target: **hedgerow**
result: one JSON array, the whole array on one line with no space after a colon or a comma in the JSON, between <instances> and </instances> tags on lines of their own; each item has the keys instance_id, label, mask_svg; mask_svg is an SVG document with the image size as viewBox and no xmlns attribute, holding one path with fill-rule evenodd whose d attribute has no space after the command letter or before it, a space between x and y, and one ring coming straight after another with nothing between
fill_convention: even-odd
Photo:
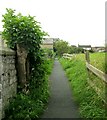
<instances>
[{"instance_id":1,"label":"hedgerow","mask_svg":"<svg viewBox=\"0 0 107 120\"><path fill-rule=\"evenodd\" d=\"M16 46L17 44L21 44L26 50L28 54L30 62L30 74L29 81L27 81L28 89L28 93L22 93L22 91L18 91L18 93L15 98L11 100L10 103L9 107L6 109L5 114L6 112L5 119L8 120L17 120L21 119L25 120L29 120L33 119L38 118L43 111L45 106L48 101L49 94L48 85L48 77L51 71L53 60L50 58L49 60L45 55L44 50L41 49L40 45L42 42L43 37L47 35L47 33L42 30L40 26L40 23L35 20L35 17L29 16L31 15L25 16L24 16L20 13L16 15L15 12L15 10L9 9L5 9L7 10L6 14L3 15L3 20L2 20L4 23L3 27L4 29L2 33L2 36L4 40L6 40L7 45L12 49L16 50ZM18 85L19 87L21 86L19 85Z\"/></svg>"}]
</instances>

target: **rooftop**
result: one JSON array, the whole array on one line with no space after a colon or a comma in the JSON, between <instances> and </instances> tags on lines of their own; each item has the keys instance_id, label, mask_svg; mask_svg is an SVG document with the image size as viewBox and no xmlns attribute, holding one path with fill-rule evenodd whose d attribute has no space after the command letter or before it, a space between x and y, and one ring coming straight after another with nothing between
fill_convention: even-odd
<instances>
[{"instance_id":1,"label":"rooftop","mask_svg":"<svg viewBox=\"0 0 107 120\"><path fill-rule=\"evenodd\" d=\"M78 45L78 47L85 48L91 48L91 45Z\"/></svg>"},{"instance_id":2,"label":"rooftop","mask_svg":"<svg viewBox=\"0 0 107 120\"><path fill-rule=\"evenodd\" d=\"M53 38L44 38L43 40L43 44L53 44Z\"/></svg>"}]
</instances>

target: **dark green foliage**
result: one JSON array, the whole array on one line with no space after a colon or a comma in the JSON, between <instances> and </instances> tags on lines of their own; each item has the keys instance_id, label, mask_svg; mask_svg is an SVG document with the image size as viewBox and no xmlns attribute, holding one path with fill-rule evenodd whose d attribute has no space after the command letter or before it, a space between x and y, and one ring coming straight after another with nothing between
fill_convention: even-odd
<instances>
[{"instance_id":1,"label":"dark green foliage","mask_svg":"<svg viewBox=\"0 0 107 120\"><path fill-rule=\"evenodd\" d=\"M53 58L55 53L54 52L53 50L46 48L44 48L45 55L49 58Z\"/></svg>"},{"instance_id":2,"label":"dark green foliage","mask_svg":"<svg viewBox=\"0 0 107 120\"><path fill-rule=\"evenodd\" d=\"M38 113L42 110L40 109L43 109L43 104L44 106L43 102L38 99L38 100L31 99L29 96L25 95L20 93L21 94L18 94L16 98L13 100L12 101L10 104L10 105L9 109L6 110L6 118L4 119L9 120L16 120L21 119L28 120L37 118L40 113Z\"/></svg>"}]
</instances>

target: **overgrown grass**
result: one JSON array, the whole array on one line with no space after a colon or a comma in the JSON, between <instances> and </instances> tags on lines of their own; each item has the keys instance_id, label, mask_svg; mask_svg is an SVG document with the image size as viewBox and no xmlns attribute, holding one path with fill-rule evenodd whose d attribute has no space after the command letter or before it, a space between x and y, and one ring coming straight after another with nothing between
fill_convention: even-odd
<instances>
[{"instance_id":1,"label":"overgrown grass","mask_svg":"<svg viewBox=\"0 0 107 120\"><path fill-rule=\"evenodd\" d=\"M90 63L97 68L106 73L107 73L107 66L105 58L106 54L107 53L92 53L94 54L90 54Z\"/></svg>"},{"instance_id":2,"label":"overgrown grass","mask_svg":"<svg viewBox=\"0 0 107 120\"><path fill-rule=\"evenodd\" d=\"M100 119L101 119L106 117L107 119L107 116L105 116L105 108L104 103L103 103L101 98L98 96L94 90L94 89L91 88L87 82L88 79L87 78L89 77L86 69L85 62L85 58L84 54L80 54L73 58L72 59L71 61L66 59L61 58L60 61L63 67L66 72L66 76L67 75L71 86L73 90L74 97L77 102L79 105L79 109L81 116L81 117L86 118L97 119L95 118Z\"/></svg>"},{"instance_id":3,"label":"overgrown grass","mask_svg":"<svg viewBox=\"0 0 107 120\"><path fill-rule=\"evenodd\" d=\"M53 60L48 59L45 63L44 68L45 66L45 72L46 70L45 76L41 77L35 77L31 80L30 85L30 89L29 87L30 92L26 95L22 93L18 93L16 97L11 101L8 109L6 109L5 114L6 112L6 116L4 120L33 120L37 118L39 118L39 117L43 112L48 101L49 93L49 88L48 83L49 85L48 79L50 78L48 78L51 72L53 63ZM43 83L38 86L36 86L36 82L38 81L43 81Z\"/></svg>"},{"instance_id":4,"label":"overgrown grass","mask_svg":"<svg viewBox=\"0 0 107 120\"><path fill-rule=\"evenodd\" d=\"M90 58L90 64L91 64L100 70L107 73L107 66L106 59L107 53L91 53L89 54ZM80 60L85 62L85 54L77 54L76 57L76 59L80 59Z\"/></svg>"}]
</instances>

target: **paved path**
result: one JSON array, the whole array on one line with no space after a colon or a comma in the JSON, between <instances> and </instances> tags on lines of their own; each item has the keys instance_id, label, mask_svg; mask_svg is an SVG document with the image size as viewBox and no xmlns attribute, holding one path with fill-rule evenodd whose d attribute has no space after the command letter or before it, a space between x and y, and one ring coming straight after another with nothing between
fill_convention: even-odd
<instances>
[{"instance_id":1,"label":"paved path","mask_svg":"<svg viewBox=\"0 0 107 120\"><path fill-rule=\"evenodd\" d=\"M51 75L50 78L51 82L50 80L51 89L50 87L51 91L51 95L50 97L48 106L46 110L42 116L41 118L79 118L79 115L78 110L76 104L75 104L72 96L71 89L70 89L68 81L65 75L65 73L60 64L58 60L55 60L54 67Z\"/></svg>"}]
</instances>

